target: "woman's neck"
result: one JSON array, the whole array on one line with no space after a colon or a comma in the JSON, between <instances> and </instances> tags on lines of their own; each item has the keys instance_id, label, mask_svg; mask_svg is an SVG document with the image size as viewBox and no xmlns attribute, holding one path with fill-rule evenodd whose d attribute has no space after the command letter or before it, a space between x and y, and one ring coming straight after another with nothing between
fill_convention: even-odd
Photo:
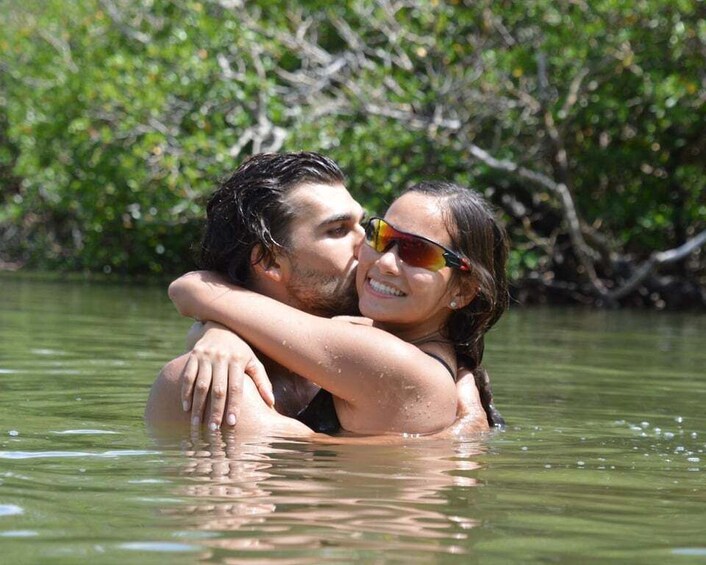
<instances>
[{"instance_id":1,"label":"woman's neck","mask_svg":"<svg viewBox=\"0 0 706 565\"><path fill-rule=\"evenodd\" d=\"M439 330L431 332L414 339L408 340L409 343L416 345L421 345L425 343L432 342L444 342L449 341L445 338L444 338Z\"/></svg>"}]
</instances>

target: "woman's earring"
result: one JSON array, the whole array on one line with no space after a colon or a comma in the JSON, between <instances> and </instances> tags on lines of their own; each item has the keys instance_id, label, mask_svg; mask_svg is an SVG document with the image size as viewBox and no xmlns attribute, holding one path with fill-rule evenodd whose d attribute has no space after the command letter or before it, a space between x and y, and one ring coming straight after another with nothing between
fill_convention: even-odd
<instances>
[{"instance_id":1,"label":"woman's earring","mask_svg":"<svg viewBox=\"0 0 706 565\"><path fill-rule=\"evenodd\" d=\"M456 301L454 300L452 300L449 305L449 307L453 310L457 309L458 307L458 305Z\"/></svg>"}]
</instances>

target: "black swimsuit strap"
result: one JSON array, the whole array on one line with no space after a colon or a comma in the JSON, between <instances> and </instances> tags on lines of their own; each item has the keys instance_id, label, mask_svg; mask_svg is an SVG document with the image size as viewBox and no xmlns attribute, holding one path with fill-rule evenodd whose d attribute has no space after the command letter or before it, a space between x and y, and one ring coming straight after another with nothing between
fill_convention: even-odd
<instances>
[{"instance_id":1,"label":"black swimsuit strap","mask_svg":"<svg viewBox=\"0 0 706 565\"><path fill-rule=\"evenodd\" d=\"M452 368L444 359L437 355L427 352L423 352L425 353L433 358L437 360L447 369L451 376L455 383L456 379L456 375Z\"/></svg>"},{"instance_id":2,"label":"black swimsuit strap","mask_svg":"<svg viewBox=\"0 0 706 565\"><path fill-rule=\"evenodd\" d=\"M314 397L306 407L299 412L295 419L296 419L308 426L316 432L331 434L339 432L341 428L335 408L332 394L322 388Z\"/></svg>"}]
</instances>

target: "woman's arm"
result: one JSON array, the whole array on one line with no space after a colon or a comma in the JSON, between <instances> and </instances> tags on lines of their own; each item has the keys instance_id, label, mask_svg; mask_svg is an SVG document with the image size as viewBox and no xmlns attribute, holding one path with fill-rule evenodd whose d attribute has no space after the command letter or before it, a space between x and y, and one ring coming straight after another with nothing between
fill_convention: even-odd
<instances>
[{"instance_id":1,"label":"woman's arm","mask_svg":"<svg viewBox=\"0 0 706 565\"><path fill-rule=\"evenodd\" d=\"M205 271L185 275L170 285L169 295L183 315L216 321L234 330L270 358L323 387L339 399L336 405L343 428L361 433L405 432L410 433L430 433L446 427L454 421L457 404L455 386L447 371L437 361L414 346L376 328L313 316L256 293L226 284L220 276Z\"/></svg>"}]
</instances>

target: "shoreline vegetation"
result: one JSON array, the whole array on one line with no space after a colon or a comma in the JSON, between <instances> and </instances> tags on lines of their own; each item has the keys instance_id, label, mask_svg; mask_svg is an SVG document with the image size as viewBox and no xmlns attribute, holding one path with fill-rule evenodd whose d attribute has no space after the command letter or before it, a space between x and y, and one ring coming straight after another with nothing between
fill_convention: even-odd
<instances>
[{"instance_id":1,"label":"shoreline vegetation","mask_svg":"<svg viewBox=\"0 0 706 565\"><path fill-rule=\"evenodd\" d=\"M87 272L74 272L51 270L34 270L22 268L7 268L0 262L0 284L5 280L17 280L35 282L62 283L79 283L112 285L117 284L124 285L164 287L166 296L167 285L183 273L176 273L172 275L146 275L110 274Z\"/></svg>"},{"instance_id":2,"label":"shoreline vegetation","mask_svg":"<svg viewBox=\"0 0 706 565\"><path fill-rule=\"evenodd\" d=\"M172 274L110 274L85 271L38 270L0 263L0 284L6 279L54 283L79 283L103 285L118 285L160 287L166 289L168 284L184 273L179 271ZM661 277L662 282L660 298L664 297L661 303L645 304L645 293L649 287L642 287L642 292L638 292L642 300L616 305L600 305L604 308L649 309L676 311L706 311L706 291L703 287L691 286L669 277ZM526 281L515 282L510 285L511 308L530 308L536 306L564 306L596 309L596 304L592 302L567 299L564 293L551 294L546 292L545 286L530 279ZM197 269L195 265L189 269Z\"/></svg>"},{"instance_id":3,"label":"shoreline vegetation","mask_svg":"<svg viewBox=\"0 0 706 565\"><path fill-rule=\"evenodd\" d=\"M442 178L478 189L497 209L513 241L508 270L515 300L522 304L576 304L607 308L706 309L706 82L703 75L706 32L699 3L664 0L585 2L391 2L387 0L347 3L306 0L297 3L255 2L240 10L240 1L199 2L98 0L69 3L59 0L10 2L0 17L0 272L55 271L85 280L163 280L192 268L207 196L224 176L250 154L266 151L319 151L336 160L347 175L350 192L370 212L381 211L402 189L423 178Z\"/></svg>"}]
</instances>

